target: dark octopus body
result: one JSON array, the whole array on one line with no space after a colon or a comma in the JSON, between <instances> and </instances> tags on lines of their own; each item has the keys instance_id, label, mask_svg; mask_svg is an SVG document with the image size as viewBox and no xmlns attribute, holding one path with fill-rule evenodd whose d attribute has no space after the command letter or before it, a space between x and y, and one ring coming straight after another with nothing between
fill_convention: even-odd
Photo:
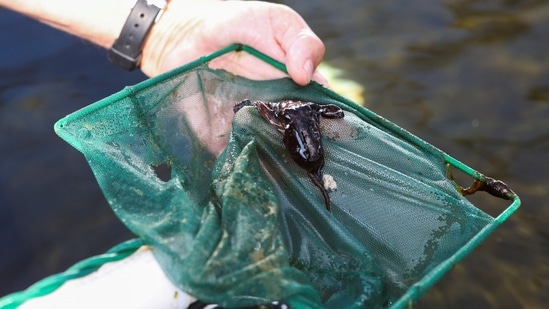
<instances>
[{"instance_id":1,"label":"dark octopus body","mask_svg":"<svg viewBox=\"0 0 549 309\"><path fill-rule=\"evenodd\" d=\"M329 197L322 180L322 169L324 165L324 151L319 126L320 116L327 118L343 118L344 114L340 107L333 105L321 105L317 103L287 100L276 102L268 102L244 100L234 106L235 113L244 106L255 106L263 117L272 125L283 134L283 143L293 160L301 167L305 169L313 182L322 192L327 210L331 211Z\"/></svg>"}]
</instances>

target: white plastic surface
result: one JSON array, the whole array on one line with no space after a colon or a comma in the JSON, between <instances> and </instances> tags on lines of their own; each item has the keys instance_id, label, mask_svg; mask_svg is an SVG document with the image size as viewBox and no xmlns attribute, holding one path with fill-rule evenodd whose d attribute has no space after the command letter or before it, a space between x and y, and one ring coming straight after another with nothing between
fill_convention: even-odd
<instances>
[{"instance_id":1,"label":"white plastic surface","mask_svg":"<svg viewBox=\"0 0 549 309\"><path fill-rule=\"evenodd\" d=\"M97 271L85 277L69 281L49 295L27 301L19 307L23 309L48 308L56 309L71 308L85 309L90 308L126 308L130 309L137 308L153 308L157 309L170 308L187 308L195 299L189 295L177 289L164 274L148 247L142 247L132 255L123 260L105 264Z\"/></svg>"}]
</instances>

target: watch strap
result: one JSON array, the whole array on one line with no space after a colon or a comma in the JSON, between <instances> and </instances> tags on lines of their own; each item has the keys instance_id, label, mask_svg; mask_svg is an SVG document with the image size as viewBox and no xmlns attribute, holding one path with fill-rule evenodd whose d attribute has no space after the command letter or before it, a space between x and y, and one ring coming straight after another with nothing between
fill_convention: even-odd
<instances>
[{"instance_id":1,"label":"watch strap","mask_svg":"<svg viewBox=\"0 0 549 309\"><path fill-rule=\"evenodd\" d=\"M161 10L158 6L149 3L145 0L138 0L132 9L121 32L119 37L108 51L108 59L114 64L129 71L133 70L138 66L141 56L143 45L148 34L154 23L157 16Z\"/></svg>"}]
</instances>

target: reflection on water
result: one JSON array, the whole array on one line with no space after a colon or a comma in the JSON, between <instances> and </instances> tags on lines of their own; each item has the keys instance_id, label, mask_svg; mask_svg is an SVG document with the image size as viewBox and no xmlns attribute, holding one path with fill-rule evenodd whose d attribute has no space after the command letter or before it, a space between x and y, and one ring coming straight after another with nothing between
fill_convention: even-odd
<instances>
[{"instance_id":1,"label":"reflection on water","mask_svg":"<svg viewBox=\"0 0 549 309\"><path fill-rule=\"evenodd\" d=\"M143 76L121 72L106 62L104 52L61 33L10 12L0 9L0 103L0 244L2 248L0 256L0 296L26 288L31 284L47 276L64 270L69 266L89 256L101 253L114 245L132 237L113 214L101 193L83 156L54 134L53 125L55 121L73 111L121 89L124 85L137 83Z\"/></svg>"},{"instance_id":2,"label":"reflection on water","mask_svg":"<svg viewBox=\"0 0 549 309\"><path fill-rule=\"evenodd\" d=\"M392 0L305 1L288 0L282 1L299 11L326 43L328 63L345 71L345 77L363 84L366 106L489 176L505 180L523 199L523 205L517 213L425 295L417 307L430 308L460 308L466 305L478 308L499 308L542 307L549 302L549 204L547 200L549 188L549 120L549 1L517 0L420 1ZM73 111L140 80L143 76L122 72L108 64L102 51L8 12L0 11L0 95L0 245L4 248L0 257L0 295L24 288L35 281L131 237L113 215L103 198L83 157L54 135L52 127L56 120ZM490 213L498 213L508 205L492 198L477 195L473 203ZM18 33L6 30L18 28Z\"/></svg>"}]
</instances>

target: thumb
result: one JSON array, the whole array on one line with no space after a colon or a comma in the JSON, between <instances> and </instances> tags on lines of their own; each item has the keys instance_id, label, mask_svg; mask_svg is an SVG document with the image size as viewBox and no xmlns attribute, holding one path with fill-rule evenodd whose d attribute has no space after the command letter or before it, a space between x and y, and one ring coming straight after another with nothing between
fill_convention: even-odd
<instances>
[{"instance_id":1,"label":"thumb","mask_svg":"<svg viewBox=\"0 0 549 309\"><path fill-rule=\"evenodd\" d=\"M313 77L316 68L320 63L324 55L325 49L324 45L320 39L309 29L303 29L286 42L287 46L282 41L283 48L287 51L286 58L286 65L289 75L298 85L307 85Z\"/></svg>"}]
</instances>

